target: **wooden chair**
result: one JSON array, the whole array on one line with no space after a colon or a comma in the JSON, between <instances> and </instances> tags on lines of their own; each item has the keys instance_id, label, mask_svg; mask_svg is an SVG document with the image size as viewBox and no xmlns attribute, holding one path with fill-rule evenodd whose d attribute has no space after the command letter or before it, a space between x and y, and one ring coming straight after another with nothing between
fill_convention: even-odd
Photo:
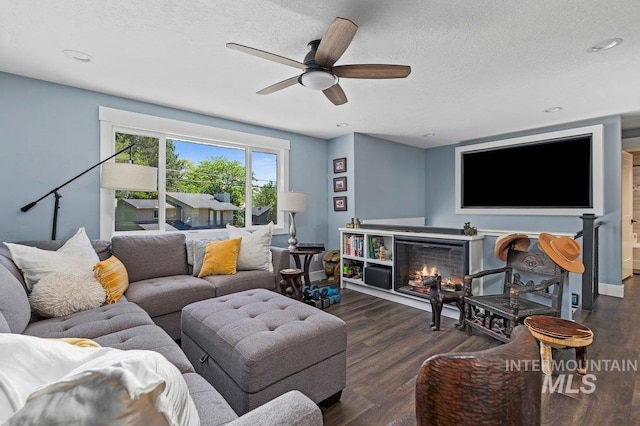
<instances>
[{"instance_id":1,"label":"wooden chair","mask_svg":"<svg viewBox=\"0 0 640 426\"><path fill-rule=\"evenodd\" d=\"M503 342L508 342L513 328L527 317L533 315L561 316L562 290L568 278L568 272L560 267L543 253L524 252L510 249L507 255L507 263L505 267L482 271L464 277L465 286L470 288L474 279L503 274L502 293L498 294L473 296L469 295L465 297L465 327L470 336L474 329L485 333Z\"/></svg>"},{"instance_id":2,"label":"wooden chair","mask_svg":"<svg viewBox=\"0 0 640 426\"><path fill-rule=\"evenodd\" d=\"M427 359L421 366L416 382L416 418L418 426L437 425L540 425L541 418L542 373L534 367L534 361L539 362L539 350L537 341L523 324L514 328L511 341L507 344L477 352L437 354Z\"/></svg>"}]
</instances>

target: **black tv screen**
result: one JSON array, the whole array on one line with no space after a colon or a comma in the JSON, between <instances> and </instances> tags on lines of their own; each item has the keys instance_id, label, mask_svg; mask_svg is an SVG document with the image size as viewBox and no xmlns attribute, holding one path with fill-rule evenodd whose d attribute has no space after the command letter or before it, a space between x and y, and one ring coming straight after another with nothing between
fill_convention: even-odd
<instances>
[{"instance_id":1,"label":"black tv screen","mask_svg":"<svg viewBox=\"0 0 640 426\"><path fill-rule=\"evenodd\" d=\"M581 209L585 211L594 207L593 139L591 133L550 140L545 140L478 150L468 150L460 154L460 205L462 209Z\"/></svg>"}]
</instances>

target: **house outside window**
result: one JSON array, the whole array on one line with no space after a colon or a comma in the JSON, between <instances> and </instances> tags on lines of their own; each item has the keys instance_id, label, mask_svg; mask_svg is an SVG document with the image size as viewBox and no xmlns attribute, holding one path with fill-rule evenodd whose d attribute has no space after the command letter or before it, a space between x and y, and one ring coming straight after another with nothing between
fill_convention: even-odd
<instances>
[{"instance_id":1,"label":"house outside window","mask_svg":"<svg viewBox=\"0 0 640 426\"><path fill-rule=\"evenodd\" d=\"M286 233L284 215L276 209L277 192L288 190L288 163L289 141L123 111L100 107L101 137L101 154L106 157L132 144L132 158L135 164L158 167L158 192L117 191L101 189L101 238L109 238L117 233L197 232L203 234L222 232L229 225L251 228L274 222L276 233ZM128 162L130 154L126 151L115 158L116 162Z\"/></svg>"}]
</instances>

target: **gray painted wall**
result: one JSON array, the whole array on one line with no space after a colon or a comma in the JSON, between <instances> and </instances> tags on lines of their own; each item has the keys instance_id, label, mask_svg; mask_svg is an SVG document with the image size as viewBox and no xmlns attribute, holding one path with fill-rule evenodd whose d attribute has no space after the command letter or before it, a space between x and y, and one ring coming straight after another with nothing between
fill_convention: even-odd
<instances>
[{"instance_id":1,"label":"gray painted wall","mask_svg":"<svg viewBox=\"0 0 640 426\"><path fill-rule=\"evenodd\" d=\"M426 205L425 210L426 224L436 226L462 227L467 220L480 229L561 233L574 233L582 229L582 221L577 217L553 216L495 215L456 215L455 210L455 196L454 189L455 167L454 146L450 145L426 150L425 168L426 172ZM600 219L605 223L600 229L600 283L621 285L621 149L621 128L620 117L611 117L566 124L465 142L464 145L523 136L597 124L604 124L604 214ZM519 165L512 169L505 168L505 190L510 190L506 184L513 179L535 181L536 173L551 172L555 169L551 163L544 165ZM491 256L494 238L487 238L484 242L484 259L488 268L501 266L498 260ZM558 172L558 184L566 185L570 191L570 179Z\"/></svg>"},{"instance_id":2,"label":"gray painted wall","mask_svg":"<svg viewBox=\"0 0 640 426\"><path fill-rule=\"evenodd\" d=\"M332 139L328 141L327 155L327 171L328 175L327 184L327 194L329 194L327 202L328 221L327 250L339 249L340 245L338 228L343 227L355 216L354 209L355 202L354 145L354 134L349 134ZM333 192L333 177L347 176L347 191L339 192ZM347 196L347 211L333 211L333 196ZM346 173L333 173L333 159L347 157L347 169Z\"/></svg>"},{"instance_id":3,"label":"gray painted wall","mask_svg":"<svg viewBox=\"0 0 640 426\"><path fill-rule=\"evenodd\" d=\"M8 74L0 72L0 126L2 136L0 160L1 204L0 241L49 238L54 197L48 197L27 213L20 212L20 207L34 200L86 168L100 161L98 107L104 106L229 129L291 140L290 163L291 190L308 192L308 210L295 216L299 241L325 242L327 249L339 248L338 230L357 214L361 219L372 218L425 216L427 225L460 227L467 221L481 229L525 230L535 232L575 232L581 229L581 220L573 217L456 215L454 204L454 145L423 150L359 134L346 135L329 141L146 103ZM601 227L600 282L620 285L621 266L620 227L621 124L618 116L520 132L499 137L507 138L601 123L605 126L605 215L601 218L606 224ZM63 189L57 238L63 239L72 236L79 226L85 226L91 239L99 236L99 174L97 168ZM348 192L333 193L332 178L343 174L332 174L332 159L347 156ZM348 212L333 212L333 196L344 194L348 197ZM542 168L532 165L516 170L520 179L533 179ZM492 262L493 238L485 241L485 263ZM287 235L273 237L275 245L286 246ZM485 138L464 143L479 143L498 138ZM379 204L380 192L386 193L385 203Z\"/></svg>"},{"instance_id":4,"label":"gray painted wall","mask_svg":"<svg viewBox=\"0 0 640 426\"><path fill-rule=\"evenodd\" d=\"M327 144L325 140L189 112L51 83L0 72L0 127L2 136L0 160L1 203L0 208L0 241L9 241L50 238L54 196L49 196L28 212L22 213L19 209L99 161L99 133L98 106L104 106L222 128L291 140L290 175L291 189L308 193L308 211L296 215L299 241L327 242L327 171L326 166ZM98 167L59 191L62 196L58 224L58 239L65 239L73 235L80 226L84 226L90 238L99 238L99 172ZM274 245L287 247L287 235L274 236Z\"/></svg>"},{"instance_id":5,"label":"gray painted wall","mask_svg":"<svg viewBox=\"0 0 640 426\"><path fill-rule=\"evenodd\" d=\"M425 155L424 149L392 142L382 139L362 134L354 134L355 147L354 151L355 163L355 186L357 190L355 194L354 215L362 220L367 219L387 219L417 217L423 217L424 211L425 177L424 163Z\"/></svg>"}]
</instances>

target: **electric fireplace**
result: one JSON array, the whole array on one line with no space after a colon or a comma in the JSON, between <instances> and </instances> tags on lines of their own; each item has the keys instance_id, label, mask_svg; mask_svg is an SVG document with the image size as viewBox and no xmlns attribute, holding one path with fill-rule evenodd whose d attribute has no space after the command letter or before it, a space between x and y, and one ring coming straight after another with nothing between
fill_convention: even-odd
<instances>
[{"instance_id":1,"label":"electric fireplace","mask_svg":"<svg viewBox=\"0 0 640 426\"><path fill-rule=\"evenodd\" d=\"M396 237L395 242L394 268L395 274L394 290L403 293L420 297L427 298L431 285L435 285L436 281L440 280L443 288L460 289L463 283L464 276L469 273L469 250L468 241L430 238Z\"/></svg>"}]
</instances>

